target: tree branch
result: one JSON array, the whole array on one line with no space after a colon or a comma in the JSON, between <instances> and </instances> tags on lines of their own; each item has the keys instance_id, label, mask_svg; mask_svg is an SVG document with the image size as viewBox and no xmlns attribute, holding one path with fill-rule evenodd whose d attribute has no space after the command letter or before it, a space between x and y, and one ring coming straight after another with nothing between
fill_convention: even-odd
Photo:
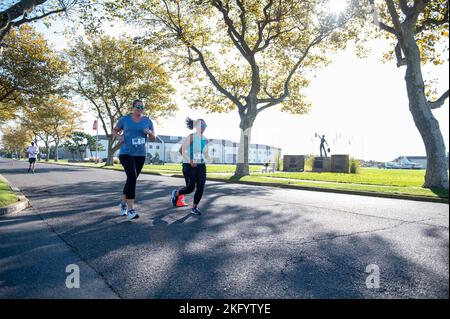
<instances>
[{"instance_id":1,"label":"tree branch","mask_svg":"<svg viewBox=\"0 0 450 319\"><path fill-rule=\"evenodd\" d=\"M381 29L390 33L394 35L396 35L396 31L393 27L389 26L384 23L380 21L379 24L379 25Z\"/></svg>"},{"instance_id":2,"label":"tree branch","mask_svg":"<svg viewBox=\"0 0 450 319\"><path fill-rule=\"evenodd\" d=\"M212 4L220 13L221 11L224 21L228 28L228 32L232 40L236 47L247 60L252 53L252 52L245 40L242 34L239 33L236 29L233 22L229 16L229 9L223 6L222 1L218 0L212 0Z\"/></svg>"},{"instance_id":3,"label":"tree branch","mask_svg":"<svg viewBox=\"0 0 450 319\"><path fill-rule=\"evenodd\" d=\"M24 18L18 21L14 22L10 23L13 27L17 27L25 23L29 23L34 21L42 19L50 15L60 13L65 12L67 8L65 7L63 7L63 8L55 10L50 11L43 14L42 15L31 18Z\"/></svg>"},{"instance_id":4,"label":"tree branch","mask_svg":"<svg viewBox=\"0 0 450 319\"><path fill-rule=\"evenodd\" d=\"M435 109L439 108L444 104L446 100L449 96L449 90L448 90L443 94L437 100L433 101L429 101L428 104L430 108L431 109Z\"/></svg>"},{"instance_id":5,"label":"tree branch","mask_svg":"<svg viewBox=\"0 0 450 319\"><path fill-rule=\"evenodd\" d=\"M408 15L409 15L411 8L412 7L409 7L407 2L409 1L406 0L399 0L399 4L401 11L402 9L403 14Z\"/></svg>"},{"instance_id":6,"label":"tree branch","mask_svg":"<svg viewBox=\"0 0 450 319\"><path fill-rule=\"evenodd\" d=\"M408 22L408 26L411 28L415 28L417 21L419 17L423 12L427 5L429 5L430 1L431 0L414 0L414 4L412 8L411 9L410 13L407 17Z\"/></svg>"},{"instance_id":7,"label":"tree branch","mask_svg":"<svg viewBox=\"0 0 450 319\"><path fill-rule=\"evenodd\" d=\"M243 39L245 39L246 29L247 31L246 16L246 10L244 5L243 0L236 0L236 2L241 12L239 16L241 23L241 34Z\"/></svg>"},{"instance_id":8,"label":"tree branch","mask_svg":"<svg viewBox=\"0 0 450 319\"><path fill-rule=\"evenodd\" d=\"M284 92L278 97L274 99L258 99L258 103L268 103L257 110L257 113L259 113L266 109L271 107L280 103L289 96L290 92L289 91L289 86L291 79L302 63L307 56L311 48L321 42L325 35L321 34L315 38L308 46L303 54L291 70L284 84Z\"/></svg>"},{"instance_id":9,"label":"tree branch","mask_svg":"<svg viewBox=\"0 0 450 319\"><path fill-rule=\"evenodd\" d=\"M422 21L420 25L416 27L416 31L415 33L417 34L423 31L429 27L436 27L441 26L447 23L449 23L449 19L448 0L447 3L446 10L440 19L432 18L428 18L423 21Z\"/></svg>"},{"instance_id":10,"label":"tree branch","mask_svg":"<svg viewBox=\"0 0 450 319\"><path fill-rule=\"evenodd\" d=\"M392 20L396 35L399 40L403 39L403 33L402 26L401 24L399 15L395 7L393 0L385 0L386 4L387 4L388 10Z\"/></svg>"},{"instance_id":11,"label":"tree branch","mask_svg":"<svg viewBox=\"0 0 450 319\"><path fill-rule=\"evenodd\" d=\"M258 21L258 37L256 42L252 51L257 52L260 45L263 39L263 33L265 28L269 23L271 19L269 14L268 11L273 4L273 0L270 0L267 4L263 9L264 19L263 21Z\"/></svg>"},{"instance_id":12,"label":"tree branch","mask_svg":"<svg viewBox=\"0 0 450 319\"><path fill-rule=\"evenodd\" d=\"M206 63L203 55L201 51L196 47L192 45L189 47L198 55L198 59L202 67L212 83L219 91L230 99L233 103L239 107L239 108L244 106L242 104L239 100L239 99L232 94L223 87L217 80L209 68Z\"/></svg>"},{"instance_id":13,"label":"tree branch","mask_svg":"<svg viewBox=\"0 0 450 319\"><path fill-rule=\"evenodd\" d=\"M397 67L399 67L403 66L407 64L406 60L407 59L403 57L400 42L397 42L396 46L395 47L395 53L397 61Z\"/></svg>"}]
</instances>

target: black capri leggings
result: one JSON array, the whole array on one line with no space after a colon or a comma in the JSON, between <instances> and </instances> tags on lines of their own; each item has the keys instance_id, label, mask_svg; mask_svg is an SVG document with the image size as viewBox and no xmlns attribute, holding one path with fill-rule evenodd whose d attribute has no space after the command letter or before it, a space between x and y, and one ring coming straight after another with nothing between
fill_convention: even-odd
<instances>
[{"instance_id":1,"label":"black capri leggings","mask_svg":"<svg viewBox=\"0 0 450 319\"><path fill-rule=\"evenodd\" d=\"M206 165L202 164L199 164L195 167L193 167L189 164L183 163L183 174L186 182L186 186L179 190L178 194L181 195L189 194L193 192L196 187L196 191L194 197L194 204L198 205L202 197L206 180Z\"/></svg>"},{"instance_id":2,"label":"black capri leggings","mask_svg":"<svg viewBox=\"0 0 450 319\"><path fill-rule=\"evenodd\" d=\"M123 191L123 193L126 197L126 199L135 199L136 182L139 175L145 162L146 157L143 156L120 155L119 158L121 164L124 168L127 178Z\"/></svg>"}]
</instances>

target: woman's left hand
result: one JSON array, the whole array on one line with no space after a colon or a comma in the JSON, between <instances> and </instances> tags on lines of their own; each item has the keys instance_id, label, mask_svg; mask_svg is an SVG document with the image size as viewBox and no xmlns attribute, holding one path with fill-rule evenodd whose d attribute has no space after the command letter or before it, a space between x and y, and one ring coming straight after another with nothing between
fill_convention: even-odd
<instances>
[{"instance_id":1,"label":"woman's left hand","mask_svg":"<svg viewBox=\"0 0 450 319\"><path fill-rule=\"evenodd\" d=\"M155 136L154 132L150 131L152 130L146 129L145 128L144 132L147 136L148 135L150 141L153 142L156 140L156 136Z\"/></svg>"}]
</instances>

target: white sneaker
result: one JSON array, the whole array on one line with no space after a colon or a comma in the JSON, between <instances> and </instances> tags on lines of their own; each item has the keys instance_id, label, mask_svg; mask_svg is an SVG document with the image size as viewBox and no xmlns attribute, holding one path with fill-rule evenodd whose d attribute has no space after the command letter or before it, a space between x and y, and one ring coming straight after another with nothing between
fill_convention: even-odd
<instances>
[{"instance_id":1,"label":"white sneaker","mask_svg":"<svg viewBox=\"0 0 450 319\"><path fill-rule=\"evenodd\" d=\"M128 208L126 203L122 202L119 204L120 210L120 216L127 216L127 210Z\"/></svg>"},{"instance_id":2,"label":"white sneaker","mask_svg":"<svg viewBox=\"0 0 450 319\"><path fill-rule=\"evenodd\" d=\"M127 218L129 220L135 219L139 218L139 216L137 212L133 209L132 209L128 211Z\"/></svg>"}]
</instances>

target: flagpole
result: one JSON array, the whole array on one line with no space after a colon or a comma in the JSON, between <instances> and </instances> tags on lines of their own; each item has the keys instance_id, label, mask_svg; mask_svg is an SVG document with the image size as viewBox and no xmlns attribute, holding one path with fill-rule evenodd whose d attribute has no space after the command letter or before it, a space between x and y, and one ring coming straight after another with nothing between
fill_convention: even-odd
<instances>
[{"instance_id":1,"label":"flagpole","mask_svg":"<svg viewBox=\"0 0 450 319\"><path fill-rule=\"evenodd\" d=\"M98 119L97 117L96 124L96 163L100 162L99 161L98 152Z\"/></svg>"}]
</instances>

